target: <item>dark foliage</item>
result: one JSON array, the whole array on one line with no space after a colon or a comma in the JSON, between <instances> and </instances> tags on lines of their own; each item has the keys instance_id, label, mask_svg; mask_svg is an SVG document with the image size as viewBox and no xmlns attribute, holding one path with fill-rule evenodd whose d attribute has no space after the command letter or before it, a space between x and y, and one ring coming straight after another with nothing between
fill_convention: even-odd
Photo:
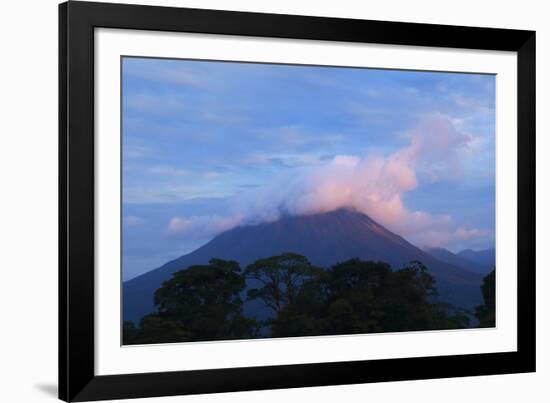
<instances>
[{"instance_id":1,"label":"dark foliage","mask_svg":"<svg viewBox=\"0 0 550 403\"><path fill-rule=\"evenodd\" d=\"M465 313L455 309L446 304L433 302L437 293L434 280L420 262L412 262L407 266L397 271L392 271L389 265L381 262L367 262L355 259L337 264L326 271L304 283L293 303L285 307L271 323L272 337L308 335L320 335L412 331L468 327L469 321Z\"/></svg>"},{"instance_id":2,"label":"dark foliage","mask_svg":"<svg viewBox=\"0 0 550 403\"><path fill-rule=\"evenodd\" d=\"M256 337L256 324L254 320L242 317L242 301L239 294L245 288L245 281L237 262L212 259L208 265L198 265L174 273L173 278L163 283L162 287L158 289L155 295L156 312L146 316L141 320L139 328L135 330L128 327L128 336L125 332L125 340L130 344L162 343L205 340L219 340L247 338Z\"/></svg>"},{"instance_id":3,"label":"dark foliage","mask_svg":"<svg viewBox=\"0 0 550 403\"><path fill-rule=\"evenodd\" d=\"M266 337L280 337L431 330L438 329L464 328L470 326L467 312L436 300L437 292L435 281L421 262L414 261L394 272L387 263L352 259L325 269L313 266L306 257L291 252L258 260L242 271L237 262L212 259L208 265L192 266L176 273L155 292L156 312L144 317L137 328L130 322L125 322L123 328L123 344L139 344ZM258 287L247 290L247 300L261 300L274 316L263 322L242 315L243 301L240 296L249 280ZM482 324L487 317L482 308L478 307L476 314ZM483 291L486 303L490 297L490 285L484 284ZM494 277L493 273L493 318L494 322Z\"/></svg>"},{"instance_id":4,"label":"dark foliage","mask_svg":"<svg viewBox=\"0 0 550 403\"><path fill-rule=\"evenodd\" d=\"M286 307L293 304L303 285L315 277L318 272L322 270L312 266L306 257L292 253L285 253L285 254L258 260L246 268L244 272L245 278L253 279L262 284L262 287L248 290L248 299L261 299L267 307L273 310L275 314L278 314Z\"/></svg>"},{"instance_id":5,"label":"dark foliage","mask_svg":"<svg viewBox=\"0 0 550 403\"><path fill-rule=\"evenodd\" d=\"M481 287L482 295L483 293L484 304L476 307L475 315L479 321L479 327L495 327L495 278L496 276L494 268L484 279Z\"/></svg>"}]
</instances>

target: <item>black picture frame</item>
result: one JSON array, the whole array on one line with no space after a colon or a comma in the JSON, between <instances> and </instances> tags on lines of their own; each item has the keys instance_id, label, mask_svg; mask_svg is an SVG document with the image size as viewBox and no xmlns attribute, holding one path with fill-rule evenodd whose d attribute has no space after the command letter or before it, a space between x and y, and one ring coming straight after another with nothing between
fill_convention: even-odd
<instances>
[{"instance_id":1,"label":"black picture frame","mask_svg":"<svg viewBox=\"0 0 550 403\"><path fill-rule=\"evenodd\" d=\"M329 385L528 372L535 371L535 43L535 32L506 29L467 27L285 15L71 1L59 5L59 308L59 398L66 401L84 401ZM94 369L94 30L98 27L301 39L509 51L517 52L518 158L518 269L518 317L517 352L513 352L291 365L96 376Z\"/></svg>"}]
</instances>

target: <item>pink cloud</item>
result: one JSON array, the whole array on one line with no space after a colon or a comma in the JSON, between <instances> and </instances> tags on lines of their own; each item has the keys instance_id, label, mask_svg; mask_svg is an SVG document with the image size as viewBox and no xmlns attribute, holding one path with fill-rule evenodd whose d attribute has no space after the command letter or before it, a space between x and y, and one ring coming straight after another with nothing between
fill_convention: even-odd
<instances>
[{"instance_id":1,"label":"pink cloud","mask_svg":"<svg viewBox=\"0 0 550 403\"><path fill-rule=\"evenodd\" d=\"M432 182L448 178L455 178L461 174L460 152L469 145L470 137L458 131L449 119L441 117L433 117L423 121L416 129L408 133L410 140L408 145L387 156L371 154L363 157L352 155L339 155L322 165L292 170L292 174L277 178L261 187L232 199L233 213L225 217L215 216L209 217L173 218L169 225L169 233L189 233L195 231L208 234L214 234L236 226L277 220L282 214L305 215L328 212L341 208L351 208L364 213L388 228L418 245L441 246L454 239L466 239L465 237L482 236L483 230L467 230L461 227L457 229L450 215L433 215L425 211L412 211L404 205L405 194L416 189L423 180Z\"/></svg>"}]
</instances>

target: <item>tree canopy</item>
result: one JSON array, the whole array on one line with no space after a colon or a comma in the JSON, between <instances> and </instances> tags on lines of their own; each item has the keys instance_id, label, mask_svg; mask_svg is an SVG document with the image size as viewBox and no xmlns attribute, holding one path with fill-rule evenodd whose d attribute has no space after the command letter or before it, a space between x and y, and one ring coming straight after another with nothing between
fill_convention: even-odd
<instances>
[{"instance_id":1,"label":"tree canopy","mask_svg":"<svg viewBox=\"0 0 550 403\"><path fill-rule=\"evenodd\" d=\"M268 308L272 309L277 315L286 307L294 303L296 297L299 293L305 282L309 281L319 274L319 269L312 266L306 257L292 253L286 253L281 255L258 260L246 268L244 272L245 278L254 280L262 286L258 288L253 288L248 291L248 299L261 299Z\"/></svg>"},{"instance_id":2,"label":"tree canopy","mask_svg":"<svg viewBox=\"0 0 550 403\"><path fill-rule=\"evenodd\" d=\"M265 337L280 337L430 330L469 327L469 319L466 312L438 300L436 284L427 267L415 260L395 271L387 263L351 259L326 268L316 267L304 256L293 253L286 253L257 260L242 270L237 262L213 259L206 265L197 265L178 271L155 292L156 311L142 318L138 326L129 321L123 324L123 344L140 344L208 340L220 340ZM261 301L270 314L266 321L242 314L245 301ZM492 290L489 276L484 280L483 293L486 304L491 301L491 291L494 305L494 272ZM490 309L478 307L476 314L480 323L488 323Z\"/></svg>"},{"instance_id":3,"label":"tree canopy","mask_svg":"<svg viewBox=\"0 0 550 403\"><path fill-rule=\"evenodd\" d=\"M143 344L155 342L175 342L205 340L216 340L255 337L255 320L246 318L242 314L242 306L243 302L240 295L245 286L245 280L241 273L241 268L237 262L212 259L208 265L196 265L174 273L172 278L164 283L155 293L156 312L142 318L139 328L133 331L130 324L125 325L134 335L129 344Z\"/></svg>"},{"instance_id":4,"label":"tree canopy","mask_svg":"<svg viewBox=\"0 0 550 403\"><path fill-rule=\"evenodd\" d=\"M293 303L286 306L270 324L273 337L285 336L346 334L428 330L466 327L469 321L464 313L453 309L449 305L436 302L434 298L437 294L433 277L429 275L426 267L419 262L413 262L399 270L393 272L388 264L381 262L374 262L352 259L335 265L304 283Z\"/></svg>"},{"instance_id":5,"label":"tree canopy","mask_svg":"<svg viewBox=\"0 0 550 403\"><path fill-rule=\"evenodd\" d=\"M481 289L483 296L484 304L476 307L475 315L479 322L479 327L495 327L495 299L496 295L495 288L495 284L496 274L494 268L484 279L482 284Z\"/></svg>"}]
</instances>

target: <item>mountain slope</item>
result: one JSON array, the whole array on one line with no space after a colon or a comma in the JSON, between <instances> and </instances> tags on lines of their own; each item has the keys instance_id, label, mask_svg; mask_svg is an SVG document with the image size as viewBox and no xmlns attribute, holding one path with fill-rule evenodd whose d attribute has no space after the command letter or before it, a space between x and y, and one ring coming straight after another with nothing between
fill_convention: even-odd
<instances>
[{"instance_id":1,"label":"mountain slope","mask_svg":"<svg viewBox=\"0 0 550 403\"><path fill-rule=\"evenodd\" d=\"M458 253L458 256L475 263L485 268L489 271L495 267L496 263L496 257L494 248L484 250L476 251L469 249L464 250Z\"/></svg>"},{"instance_id":2,"label":"mountain slope","mask_svg":"<svg viewBox=\"0 0 550 403\"><path fill-rule=\"evenodd\" d=\"M354 258L387 262L396 270L412 260L419 260L427 266L431 274L436 278L438 289L443 299L457 306L468 307L481 303L480 285L482 280L480 275L440 261L411 244L401 237L389 231L364 214L345 209L341 209L328 213L305 216L286 216L275 222L250 226L238 227L220 234L203 246L192 252L140 276L125 282L123 287L124 309L124 319L137 321L153 309L153 299L154 291L175 272L193 265L206 263L212 258L237 260L243 268L259 258L272 256L287 252L294 252L304 255L314 264L327 267L338 262Z\"/></svg>"},{"instance_id":3,"label":"mountain slope","mask_svg":"<svg viewBox=\"0 0 550 403\"><path fill-rule=\"evenodd\" d=\"M452 252L444 248L426 248L425 251L426 252L442 262L447 263L462 269L485 275L492 269L485 265L481 265Z\"/></svg>"}]
</instances>

